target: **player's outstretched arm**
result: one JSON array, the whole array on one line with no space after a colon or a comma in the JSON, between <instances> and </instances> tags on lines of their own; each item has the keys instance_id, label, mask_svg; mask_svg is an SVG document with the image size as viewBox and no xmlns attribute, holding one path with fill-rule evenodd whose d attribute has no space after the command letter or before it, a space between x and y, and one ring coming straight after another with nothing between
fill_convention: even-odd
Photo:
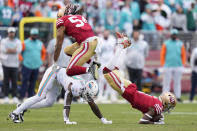
<instances>
[{"instance_id":1,"label":"player's outstretched arm","mask_svg":"<svg viewBox=\"0 0 197 131\"><path fill-rule=\"evenodd\" d=\"M103 116L100 111L100 110L96 104L95 103L93 99L89 98L88 101L88 103L91 108L91 109L94 113L101 121L103 124L112 124L112 121L109 121L105 118Z\"/></svg>"},{"instance_id":2,"label":"player's outstretched arm","mask_svg":"<svg viewBox=\"0 0 197 131\"><path fill-rule=\"evenodd\" d=\"M146 113L145 112L144 116L140 119L139 124L166 124L164 123L164 119L163 115L159 114L160 115L155 115L155 112L153 108L149 108L151 109Z\"/></svg>"},{"instance_id":3,"label":"player's outstretched arm","mask_svg":"<svg viewBox=\"0 0 197 131\"><path fill-rule=\"evenodd\" d=\"M70 83L68 87L68 89L65 93L64 100L64 106L63 115L65 124L76 124L78 123L73 121L72 123L69 119L70 109L70 107L72 102L72 98L73 96L71 91L71 87L72 83Z\"/></svg>"},{"instance_id":4,"label":"player's outstretched arm","mask_svg":"<svg viewBox=\"0 0 197 131\"><path fill-rule=\"evenodd\" d=\"M65 27L63 26L62 26L58 28L57 31L56 43L55 47L54 58L54 62L56 62L58 60L62 46L64 38Z\"/></svg>"},{"instance_id":5,"label":"player's outstretched arm","mask_svg":"<svg viewBox=\"0 0 197 131\"><path fill-rule=\"evenodd\" d=\"M148 112L144 114L144 116L140 119L139 124L155 124L153 123L155 122L151 121L155 113L154 114L154 109L151 108Z\"/></svg>"}]
</instances>

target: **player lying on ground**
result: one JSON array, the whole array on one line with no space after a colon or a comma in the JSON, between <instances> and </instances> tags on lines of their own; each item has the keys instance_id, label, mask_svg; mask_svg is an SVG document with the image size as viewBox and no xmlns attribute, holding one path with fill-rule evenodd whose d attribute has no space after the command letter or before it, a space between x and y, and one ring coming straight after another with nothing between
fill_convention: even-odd
<instances>
[{"instance_id":1,"label":"player lying on ground","mask_svg":"<svg viewBox=\"0 0 197 131\"><path fill-rule=\"evenodd\" d=\"M65 34L72 37L77 41L71 45L66 47L64 51L67 55L72 56L69 63L66 71L68 76L72 76L77 75L88 73L90 72L93 75L94 79L98 79L98 63L93 62L93 64L89 67L82 67L83 64L89 62L92 56L96 55L96 49L98 42L98 40L93 31L91 27L88 23L86 19L81 15L83 13L83 9L76 5L71 4L67 4L65 8L60 9L58 13L58 18L56 23L57 31L57 37L54 55L54 61L56 62L58 59L61 50L64 37ZM56 67L56 64L54 64L54 67Z\"/></svg>"},{"instance_id":2,"label":"player lying on ground","mask_svg":"<svg viewBox=\"0 0 197 131\"><path fill-rule=\"evenodd\" d=\"M9 114L9 116L12 120L14 123L18 123L23 122L23 119L24 111L28 109L39 108L49 107L53 105L55 102L60 93L61 89L64 88L66 92L65 95L65 102L66 100L65 108L67 113L64 116L64 120L66 124L76 124L69 121L69 106L71 103L71 97L74 96L80 96L86 100L87 100L92 110L99 119L101 119L101 122L105 124L109 124L113 123L111 121L107 121L102 115L97 105L94 103L93 98L94 97L98 94L98 90L99 90L97 85L95 81L90 81L85 84L85 82L80 80L76 80L66 75L66 70L67 69L58 67L58 69L54 72L51 66L46 71L39 86L39 90L38 93L34 96L28 99L14 110L14 111ZM91 88L88 86L91 86L95 88Z\"/></svg>"},{"instance_id":3,"label":"player lying on ground","mask_svg":"<svg viewBox=\"0 0 197 131\"><path fill-rule=\"evenodd\" d=\"M126 48L132 44L127 41L125 42L123 38L124 36L119 33L117 33L118 39L118 43L119 45L117 50L115 54L106 67L104 67L103 72L105 78L112 88L115 90L125 99L132 105L132 107L142 112L144 116L140 119L139 123L142 124L164 124L164 118L162 114L162 112L170 111L172 109L176 106L176 99L174 95L172 93L168 92L161 94L158 98L153 96L151 96L137 90L136 85L131 82L130 81L123 78L120 74L117 67L115 66L117 65L120 58L121 54L125 48Z\"/></svg>"}]
</instances>

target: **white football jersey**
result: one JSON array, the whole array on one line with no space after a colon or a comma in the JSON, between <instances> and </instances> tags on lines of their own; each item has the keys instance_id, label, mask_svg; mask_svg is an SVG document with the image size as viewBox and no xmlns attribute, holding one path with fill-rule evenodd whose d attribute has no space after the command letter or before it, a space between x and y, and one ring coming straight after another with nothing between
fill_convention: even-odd
<instances>
[{"instance_id":1,"label":"white football jersey","mask_svg":"<svg viewBox=\"0 0 197 131\"><path fill-rule=\"evenodd\" d=\"M73 78L72 82L71 91L73 96L76 97L81 96L82 92L84 91L85 85L85 81L81 78L77 76L73 76L72 78Z\"/></svg>"},{"instance_id":2,"label":"white football jersey","mask_svg":"<svg viewBox=\"0 0 197 131\"><path fill-rule=\"evenodd\" d=\"M75 76L71 77L66 74L66 70L65 68L61 68L58 72L57 74L57 78L56 78L58 83L62 86L64 87L65 91L67 91L68 87L69 84L72 83L71 89L72 93L73 96L76 97L81 96L82 92L84 91L85 85L85 81L81 78L79 76Z\"/></svg>"}]
</instances>

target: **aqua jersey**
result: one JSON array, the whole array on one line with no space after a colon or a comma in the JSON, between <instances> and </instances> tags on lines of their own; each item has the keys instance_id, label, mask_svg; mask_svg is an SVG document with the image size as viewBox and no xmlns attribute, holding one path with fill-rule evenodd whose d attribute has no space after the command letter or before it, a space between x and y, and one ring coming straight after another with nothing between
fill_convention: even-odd
<instances>
[{"instance_id":1,"label":"aqua jersey","mask_svg":"<svg viewBox=\"0 0 197 131\"><path fill-rule=\"evenodd\" d=\"M130 7L132 14L132 19L135 20L139 20L140 18L140 8L138 2L133 1L133 2L130 3Z\"/></svg>"},{"instance_id":2,"label":"aqua jersey","mask_svg":"<svg viewBox=\"0 0 197 131\"><path fill-rule=\"evenodd\" d=\"M23 65L31 69L35 69L39 68L42 64L41 54L42 46L43 45L41 41L40 40L36 40L34 41L29 38L30 39L26 39L24 43L25 45L25 49L23 53L22 52L23 60Z\"/></svg>"},{"instance_id":3,"label":"aqua jersey","mask_svg":"<svg viewBox=\"0 0 197 131\"><path fill-rule=\"evenodd\" d=\"M156 27L153 19L152 18L148 18L150 19L149 22L145 21L143 21L142 26L142 30L147 31L156 31ZM143 13L141 14L143 15L149 15L145 12Z\"/></svg>"},{"instance_id":4,"label":"aqua jersey","mask_svg":"<svg viewBox=\"0 0 197 131\"><path fill-rule=\"evenodd\" d=\"M1 6L0 9L0 22L1 22L3 26L10 26L12 20L13 12L12 8L11 8L7 6Z\"/></svg>"},{"instance_id":5,"label":"aqua jersey","mask_svg":"<svg viewBox=\"0 0 197 131\"><path fill-rule=\"evenodd\" d=\"M165 61L165 65L163 66L168 67L178 67L183 66L181 58L181 49L183 45L183 43L182 42L178 40L174 41L170 39L170 40L165 41L164 43L166 47L166 52Z\"/></svg>"}]
</instances>

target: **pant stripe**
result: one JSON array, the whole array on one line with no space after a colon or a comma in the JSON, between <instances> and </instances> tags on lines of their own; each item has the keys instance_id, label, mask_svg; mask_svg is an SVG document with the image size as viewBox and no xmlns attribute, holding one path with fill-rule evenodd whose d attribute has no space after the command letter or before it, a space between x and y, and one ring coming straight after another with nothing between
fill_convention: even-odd
<instances>
[{"instance_id":1,"label":"pant stripe","mask_svg":"<svg viewBox=\"0 0 197 131\"><path fill-rule=\"evenodd\" d=\"M121 81L118 77L114 72L111 72L116 79L117 79L121 86Z\"/></svg>"},{"instance_id":2,"label":"pant stripe","mask_svg":"<svg viewBox=\"0 0 197 131\"><path fill-rule=\"evenodd\" d=\"M89 47L88 46L88 41L87 43L84 43L83 47L84 46L81 52L78 52L80 53L76 55L70 63L68 67L68 69L71 68L75 63L76 65L76 63L85 53L86 55L86 51L87 52Z\"/></svg>"},{"instance_id":3,"label":"pant stripe","mask_svg":"<svg viewBox=\"0 0 197 131\"><path fill-rule=\"evenodd\" d=\"M43 91L46 86L48 82L51 78L53 74L53 72L51 71L48 76L47 79L46 79L38 93L39 96L41 96Z\"/></svg>"},{"instance_id":4,"label":"pant stripe","mask_svg":"<svg viewBox=\"0 0 197 131\"><path fill-rule=\"evenodd\" d=\"M111 72L109 73L112 78L117 86L121 89L121 85L120 87L121 84L120 83L114 75L116 75Z\"/></svg>"}]
</instances>

